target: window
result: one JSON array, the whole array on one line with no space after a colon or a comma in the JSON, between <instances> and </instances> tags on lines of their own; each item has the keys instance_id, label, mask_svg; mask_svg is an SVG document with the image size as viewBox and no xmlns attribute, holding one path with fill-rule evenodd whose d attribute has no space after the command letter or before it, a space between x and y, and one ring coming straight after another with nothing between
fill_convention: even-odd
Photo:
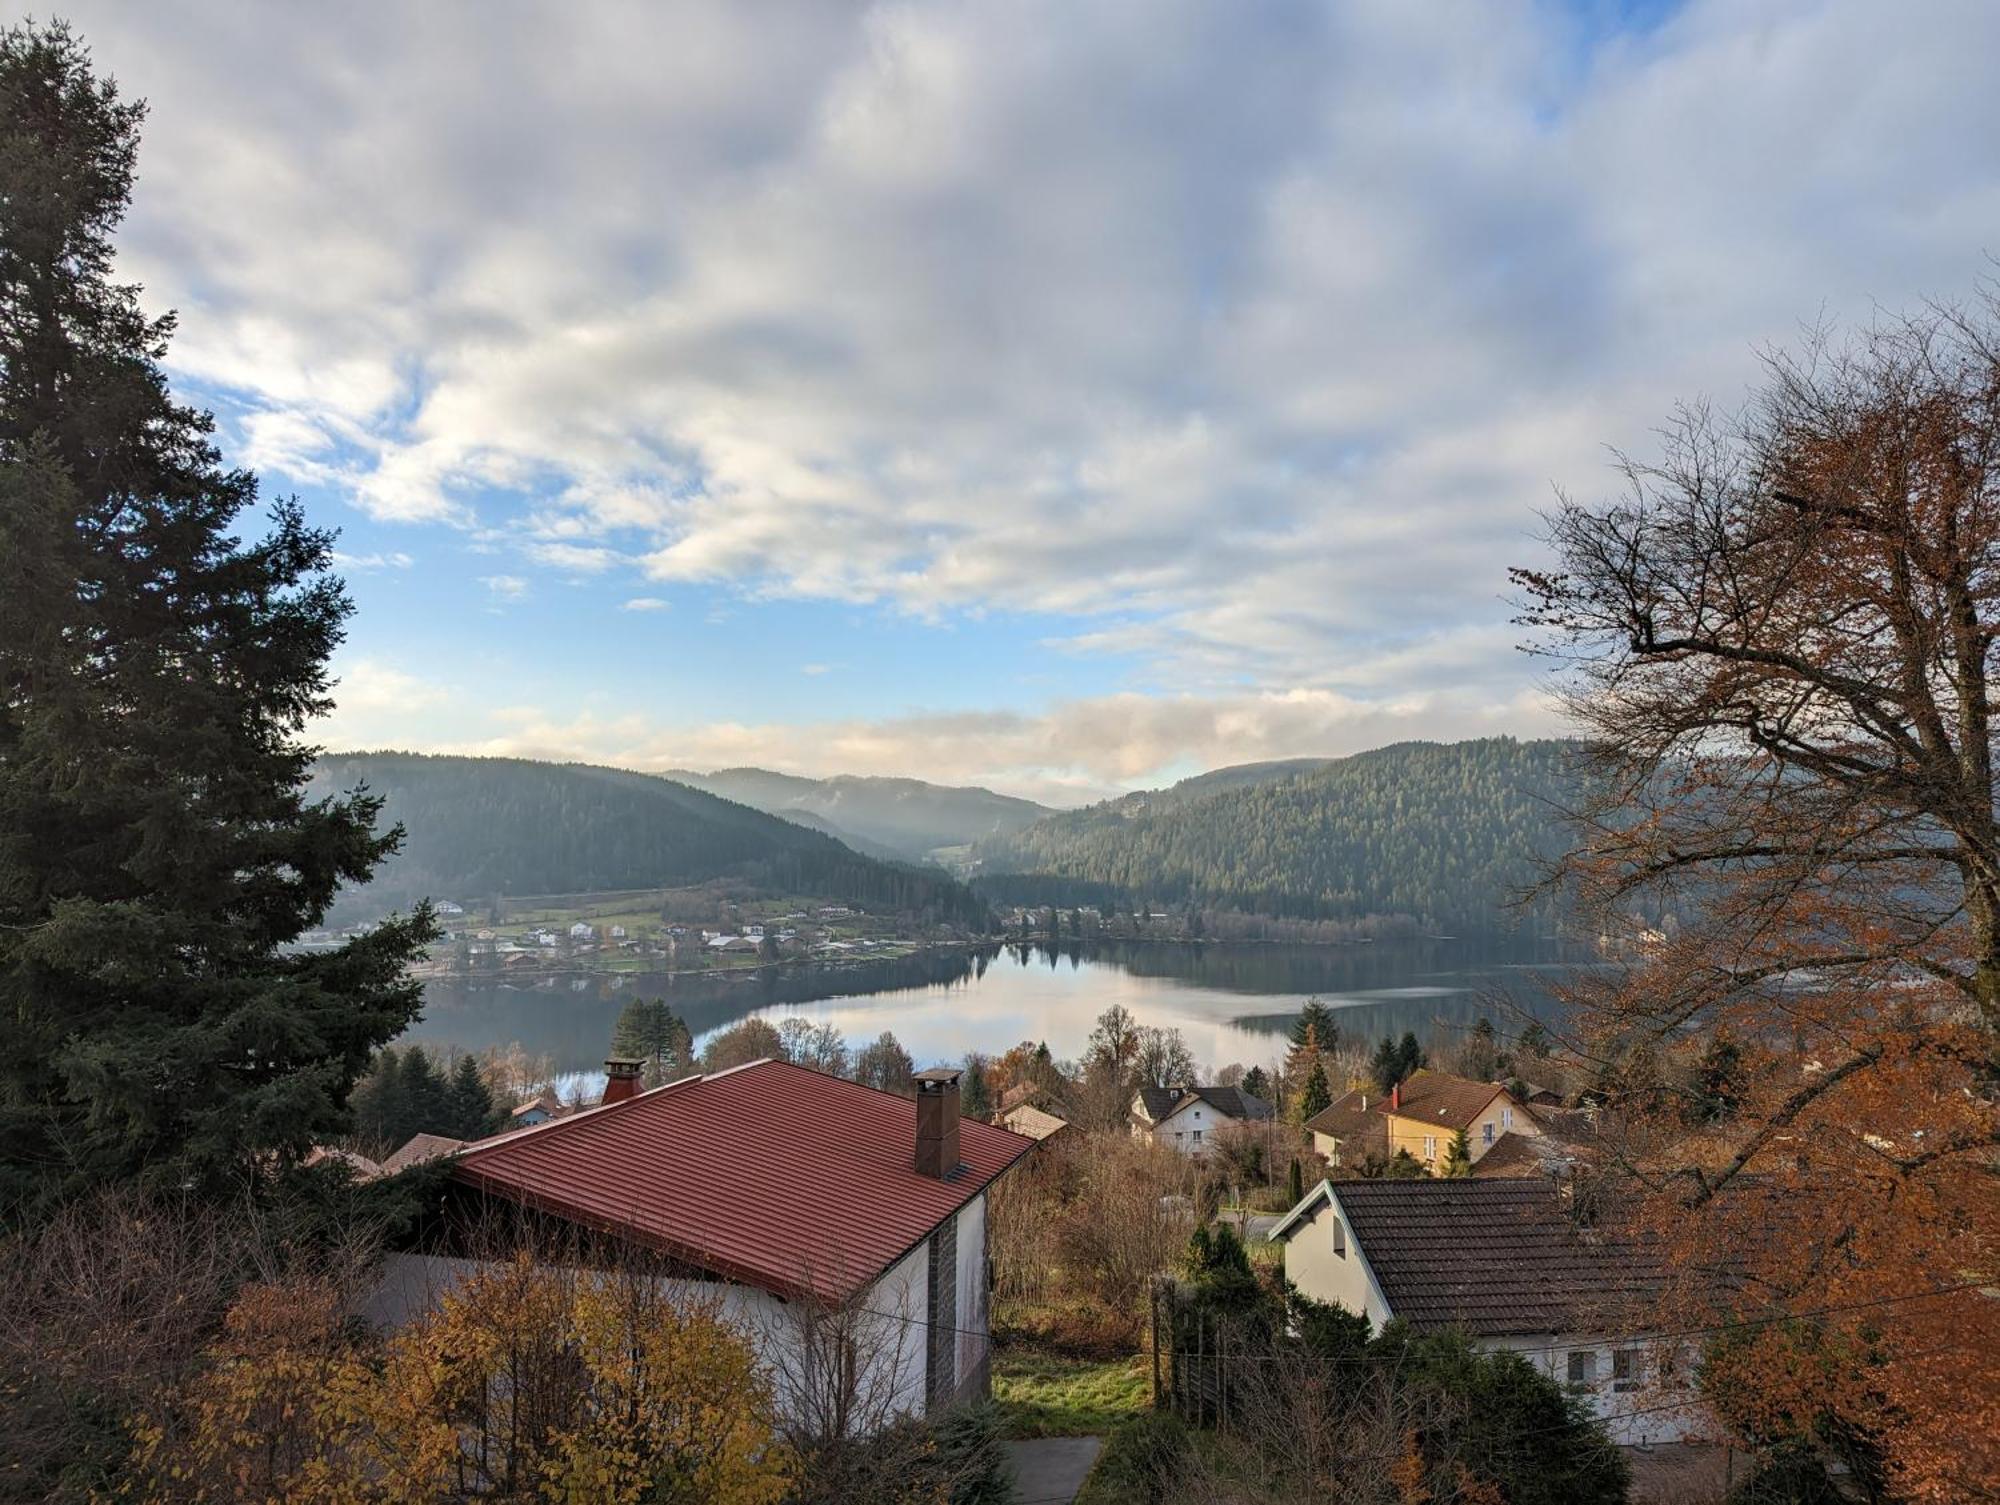
<instances>
[{"instance_id":1,"label":"window","mask_svg":"<svg viewBox=\"0 0 2000 1505\"><path fill-rule=\"evenodd\" d=\"M1344 1222L1337 1214L1332 1220L1331 1234L1332 1244L1332 1250L1335 1255L1344 1258L1347 1250L1347 1243Z\"/></svg>"},{"instance_id":2,"label":"window","mask_svg":"<svg viewBox=\"0 0 2000 1505\"><path fill-rule=\"evenodd\" d=\"M1512 1128L1513 1116L1511 1107L1502 1106L1501 1111L1501 1126L1504 1131Z\"/></svg>"},{"instance_id":3,"label":"window","mask_svg":"<svg viewBox=\"0 0 2000 1505\"><path fill-rule=\"evenodd\" d=\"M1629 1348L1614 1351L1612 1355L1612 1388L1615 1393L1628 1393L1640 1389L1642 1369L1642 1355L1639 1349Z\"/></svg>"},{"instance_id":4,"label":"window","mask_svg":"<svg viewBox=\"0 0 2000 1505\"><path fill-rule=\"evenodd\" d=\"M1595 1384L1595 1350L1572 1350L1567 1357L1567 1381L1572 1386L1591 1386Z\"/></svg>"},{"instance_id":5,"label":"window","mask_svg":"<svg viewBox=\"0 0 2000 1505\"><path fill-rule=\"evenodd\" d=\"M1203 1131L1195 1129L1192 1133L1192 1142L1197 1145L1201 1144L1203 1140Z\"/></svg>"},{"instance_id":6,"label":"window","mask_svg":"<svg viewBox=\"0 0 2000 1505\"><path fill-rule=\"evenodd\" d=\"M1175 1131L1174 1138L1177 1144L1184 1142L1185 1136L1182 1131Z\"/></svg>"},{"instance_id":7,"label":"window","mask_svg":"<svg viewBox=\"0 0 2000 1505\"><path fill-rule=\"evenodd\" d=\"M1435 1136L1424 1136L1424 1160L1429 1161L1435 1161L1437 1153L1437 1140Z\"/></svg>"},{"instance_id":8,"label":"window","mask_svg":"<svg viewBox=\"0 0 2000 1505\"><path fill-rule=\"evenodd\" d=\"M1490 1147L1495 1141L1495 1126L1490 1120L1482 1124L1482 1137L1484 1145Z\"/></svg>"}]
</instances>

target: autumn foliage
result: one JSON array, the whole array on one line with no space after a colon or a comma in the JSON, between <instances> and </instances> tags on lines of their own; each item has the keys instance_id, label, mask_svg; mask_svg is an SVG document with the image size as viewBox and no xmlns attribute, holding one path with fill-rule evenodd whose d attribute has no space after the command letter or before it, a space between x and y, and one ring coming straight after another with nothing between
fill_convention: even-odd
<instances>
[{"instance_id":1,"label":"autumn foliage","mask_svg":"<svg viewBox=\"0 0 2000 1505\"><path fill-rule=\"evenodd\" d=\"M1612 1177L1675 1254L1680 1288L1656 1317L1706 1334L1703 1391L1739 1441L1845 1471L1854 1488L1943 1501L2000 1493L2000 1306L1988 1292L2000 1273L2000 819L1995 818L1990 683L2000 620L2000 305L1968 313L1945 310L1772 361L1762 397L1740 421L1683 411L1657 464L1626 463L1627 494L1602 507L1565 503L1550 521L1557 567L1516 573L1538 647L1560 659L1569 712L1588 737L1579 845L1557 875L1622 966L1567 989L1614 1122Z\"/></svg>"},{"instance_id":2,"label":"autumn foliage","mask_svg":"<svg viewBox=\"0 0 2000 1505\"><path fill-rule=\"evenodd\" d=\"M746 1340L707 1304L636 1272L586 1272L547 1266L526 1255L479 1268L421 1317L379 1341L353 1330L345 1293L330 1279L308 1277L248 1286L236 1297L197 1377L165 1400L141 1430L138 1461L146 1498L181 1501L290 1501L318 1505L466 1498L578 1502L773 1502L788 1488L788 1456L777 1440L770 1389Z\"/></svg>"}]
</instances>

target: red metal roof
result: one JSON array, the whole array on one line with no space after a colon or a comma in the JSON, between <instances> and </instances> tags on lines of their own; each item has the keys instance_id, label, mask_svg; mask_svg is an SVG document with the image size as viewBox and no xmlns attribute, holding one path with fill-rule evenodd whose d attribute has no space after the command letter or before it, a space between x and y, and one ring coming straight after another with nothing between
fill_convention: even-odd
<instances>
[{"instance_id":1,"label":"red metal roof","mask_svg":"<svg viewBox=\"0 0 2000 1505\"><path fill-rule=\"evenodd\" d=\"M948 1182L920 1175L914 1169L916 1102L783 1062L764 1060L712 1076L693 1078L475 1145L454 1161L454 1176L481 1189L689 1258L718 1274L779 1293L842 1296L871 1282L1035 1145L1032 1139L971 1119L961 1121L961 1172Z\"/></svg>"}]
</instances>

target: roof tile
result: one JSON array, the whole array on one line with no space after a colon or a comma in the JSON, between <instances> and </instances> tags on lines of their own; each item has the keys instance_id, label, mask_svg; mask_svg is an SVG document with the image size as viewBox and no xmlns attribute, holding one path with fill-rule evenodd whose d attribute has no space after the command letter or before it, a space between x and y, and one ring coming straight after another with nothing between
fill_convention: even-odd
<instances>
[{"instance_id":1,"label":"roof tile","mask_svg":"<svg viewBox=\"0 0 2000 1505\"><path fill-rule=\"evenodd\" d=\"M920 1175L914 1168L916 1102L783 1062L763 1059L724 1073L688 1079L475 1145L456 1158L453 1175L470 1185L691 1259L723 1276L778 1292L841 1296L866 1286L1034 1146L1035 1141L974 1119L960 1121L961 1171L947 1182Z\"/></svg>"}]
</instances>

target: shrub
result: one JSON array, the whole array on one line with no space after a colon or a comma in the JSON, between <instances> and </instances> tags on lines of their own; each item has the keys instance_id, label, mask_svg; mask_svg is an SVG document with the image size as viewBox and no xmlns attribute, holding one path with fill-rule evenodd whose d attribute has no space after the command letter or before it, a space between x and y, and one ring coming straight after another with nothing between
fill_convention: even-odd
<instances>
[{"instance_id":1,"label":"shrub","mask_svg":"<svg viewBox=\"0 0 2000 1505\"><path fill-rule=\"evenodd\" d=\"M1079 1501L1113 1502L1123 1505L1161 1505L1177 1485L1191 1447L1186 1425L1171 1412L1149 1412L1113 1430Z\"/></svg>"}]
</instances>

